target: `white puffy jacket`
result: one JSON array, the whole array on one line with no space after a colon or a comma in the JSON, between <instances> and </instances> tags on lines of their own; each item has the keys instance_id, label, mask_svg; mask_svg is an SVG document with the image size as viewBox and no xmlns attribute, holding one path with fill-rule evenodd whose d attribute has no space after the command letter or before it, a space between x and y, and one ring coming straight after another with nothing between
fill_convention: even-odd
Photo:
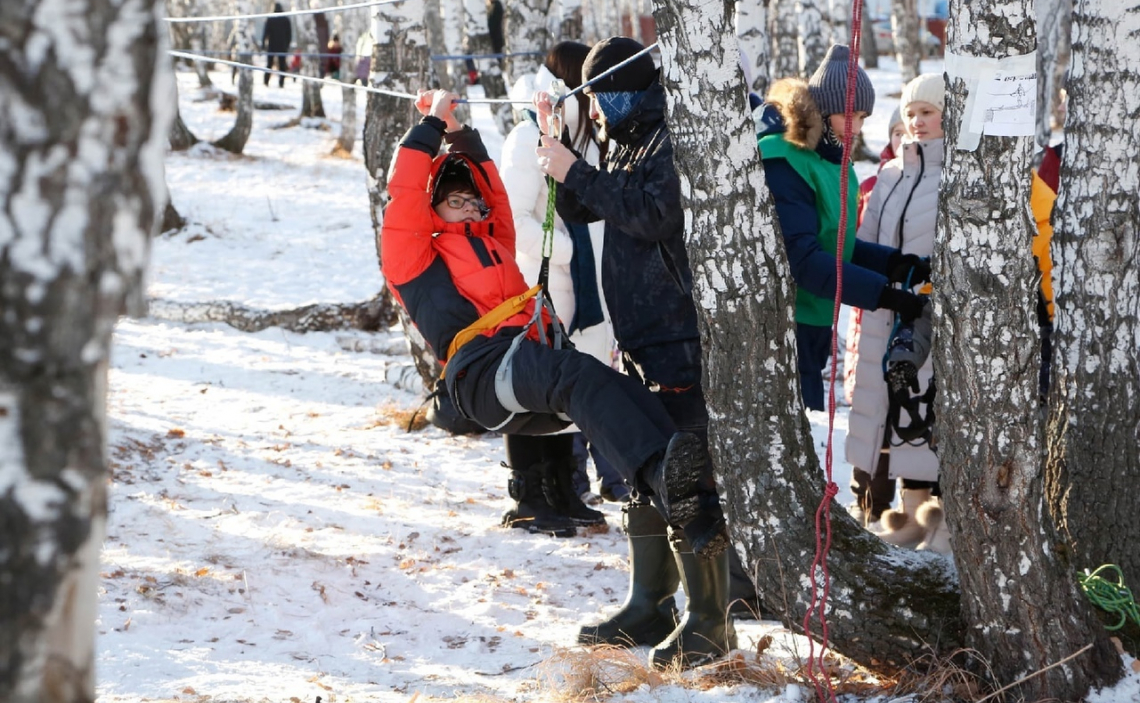
<instances>
[{"instance_id":1,"label":"white puffy jacket","mask_svg":"<svg viewBox=\"0 0 1140 703\"><path fill-rule=\"evenodd\" d=\"M943 138L904 144L901 155L886 164L879 173L857 234L860 239L898 248L905 252L929 257L933 252L943 152ZM863 312L859 335L856 342L855 381L845 448L846 459L854 466L870 473L874 471L882 447L888 410L888 389L884 377L884 358L894 322L894 312L884 309ZM938 462L936 453L926 444L911 445L892 438L890 465L890 476L929 481L937 480ZM933 375L932 363L929 357L919 372L920 395L926 391Z\"/></svg>"},{"instance_id":2,"label":"white puffy jacket","mask_svg":"<svg viewBox=\"0 0 1140 703\"><path fill-rule=\"evenodd\" d=\"M516 260L525 279L531 285L536 284L542 257L543 225L546 213L548 190L545 177L538 165L535 150L539 143L540 131L533 121L525 119L518 123L505 138L500 163L500 174L511 204L516 233ZM601 260L604 238L604 221L598 221L588 225L594 256L595 279L605 322L572 334L571 340L579 350L612 366L614 339L610 317L601 288ZM548 286L558 316L566 326L574 318L575 305L570 267L573 252L573 242L561 219L556 214ZM566 125L573 135L577 126L577 112L572 104L565 112ZM592 165L598 165L599 153L597 146L591 143L583 158ZM512 93L513 99L523 81L521 77Z\"/></svg>"}]
</instances>

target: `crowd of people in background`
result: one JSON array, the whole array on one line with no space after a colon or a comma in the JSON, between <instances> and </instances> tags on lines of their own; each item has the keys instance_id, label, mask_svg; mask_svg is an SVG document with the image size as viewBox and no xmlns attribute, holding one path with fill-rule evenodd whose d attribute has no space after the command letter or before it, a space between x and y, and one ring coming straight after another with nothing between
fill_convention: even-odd
<instances>
[{"instance_id":1,"label":"crowd of people in background","mask_svg":"<svg viewBox=\"0 0 1140 703\"><path fill-rule=\"evenodd\" d=\"M603 621L581 628L579 643L618 646L650 645L652 666L696 665L736 647L732 604L756 605L758 597L728 540L708 444L708 417L701 382L702 358L680 198L659 70L634 39L612 37L591 46L564 41L549 51L539 72L518 77L511 91L518 119L495 166L476 132L454 120L452 92L424 90L416 106L425 117L404 136L392 167L382 240L385 279L445 369L444 390L459 415L504 435L508 491L513 501L502 522L508 527L561 537L606 520L596 506L603 498L620 502L630 561L630 587L622 607ZM848 192L840 193L845 140L860 132L877 99L870 77L856 64L845 45L834 45L809 80L784 79L751 100L759 150L795 285L795 333L801 397L808 410L824 410L824 374L829 358L838 263L842 268L841 301L855 310L848 338L845 389L851 408L845 451L853 470L849 511L864 527L897 546L948 553L952 547L940 503L930 297L943 150L944 81L940 74L923 74L906 84L888 126L879 172L861 184L848 164ZM1044 274L1039 314L1043 335L1042 395L1048 383L1048 333L1052 312L1048 270L1048 215L1057 191L1053 150L1034 177L1033 207L1041 232L1033 244ZM600 497L589 488L588 457L596 468ZM586 86L557 110L561 90ZM681 586L687 595L681 610L674 595ZM854 95L854 113L845 110L849 89ZM838 227L845 218L847 230L839 247Z\"/></svg>"}]
</instances>

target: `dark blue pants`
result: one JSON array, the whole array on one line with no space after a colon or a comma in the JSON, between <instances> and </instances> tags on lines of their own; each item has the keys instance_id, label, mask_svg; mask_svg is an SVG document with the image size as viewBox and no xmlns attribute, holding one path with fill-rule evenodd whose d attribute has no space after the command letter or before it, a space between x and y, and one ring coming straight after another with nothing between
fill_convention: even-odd
<instances>
[{"instance_id":1,"label":"dark blue pants","mask_svg":"<svg viewBox=\"0 0 1140 703\"><path fill-rule=\"evenodd\" d=\"M829 357L832 333L831 328L797 323L796 328L797 355L802 396L805 406L812 410L825 410L823 374Z\"/></svg>"},{"instance_id":2,"label":"dark blue pants","mask_svg":"<svg viewBox=\"0 0 1140 703\"><path fill-rule=\"evenodd\" d=\"M522 414L501 430L506 433L525 434L543 434L559 428L552 418L555 413L564 413L579 427L612 463L630 485L638 486L638 470L662 455L676 427L657 394L652 393L635 378L619 373L590 356L574 350L556 350L527 339L520 346L512 359L513 389L519 403L534 414ZM507 419L509 413L497 400L493 377L519 328L508 328L489 338L479 338L463 346L448 363L446 381L453 400L461 413L487 427L495 427Z\"/></svg>"}]
</instances>

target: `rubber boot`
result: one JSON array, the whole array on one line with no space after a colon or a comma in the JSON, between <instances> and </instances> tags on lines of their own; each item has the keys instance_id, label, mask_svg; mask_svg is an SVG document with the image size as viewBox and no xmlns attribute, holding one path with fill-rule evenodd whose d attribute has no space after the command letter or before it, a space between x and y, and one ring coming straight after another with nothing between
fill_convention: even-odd
<instances>
[{"instance_id":1,"label":"rubber boot","mask_svg":"<svg viewBox=\"0 0 1140 703\"><path fill-rule=\"evenodd\" d=\"M608 619L598 624L581 627L578 638L580 644L604 644L628 647L657 643L669 636L676 626L677 614L674 595L680 583L680 574L668 537L668 527L658 511L651 504L630 502L623 506L623 525L628 538L630 566L630 582L628 594L620 610Z\"/></svg>"},{"instance_id":2,"label":"rubber boot","mask_svg":"<svg viewBox=\"0 0 1140 703\"><path fill-rule=\"evenodd\" d=\"M882 520L884 531L879 535L883 540L891 544L913 548L925 537L925 530L916 520L917 513L920 506L931 498L931 489L906 489L902 490L901 510L889 510L883 513Z\"/></svg>"},{"instance_id":3,"label":"rubber boot","mask_svg":"<svg viewBox=\"0 0 1140 703\"><path fill-rule=\"evenodd\" d=\"M701 557L694 553L690 544L678 531L673 530L670 541L681 573L681 580L687 599L685 610L677 627L668 637L653 648L649 657L649 666L659 669L674 667L685 669L700 665L721 657L737 647L737 638L732 619L727 612L729 597L729 555L725 551L710 559Z\"/></svg>"},{"instance_id":4,"label":"rubber boot","mask_svg":"<svg viewBox=\"0 0 1140 703\"><path fill-rule=\"evenodd\" d=\"M547 534L556 537L574 537L577 531L575 523L566 515L561 513L549 504L543 486L542 464L521 470L512 469L508 483L508 493L516 502L514 506L507 510L502 517L502 524L512 528L525 529L529 532Z\"/></svg>"},{"instance_id":5,"label":"rubber boot","mask_svg":"<svg viewBox=\"0 0 1140 703\"><path fill-rule=\"evenodd\" d=\"M571 455L544 462L544 487L548 503L560 512L566 515L575 525L588 526L602 525L606 523L604 513L589 507L582 501L574 485L574 475L577 470L577 460Z\"/></svg>"},{"instance_id":6,"label":"rubber boot","mask_svg":"<svg viewBox=\"0 0 1140 703\"><path fill-rule=\"evenodd\" d=\"M759 596L751 577L741 561L735 549L726 549L729 559L729 613L737 619L746 620L756 620L760 618L761 606Z\"/></svg>"},{"instance_id":7,"label":"rubber boot","mask_svg":"<svg viewBox=\"0 0 1140 703\"><path fill-rule=\"evenodd\" d=\"M853 469L850 488L856 499L856 504L847 509L864 528L880 521L882 513L889 509L894 501L896 480L889 476L889 453L881 453L873 474L858 468Z\"/></svg>"},{"instance_id":8,"label":"rubber boot","mask_svg":"<svg viewBox=\"0 0 1140 703\"><path fill-rule=\"evenodd\" d=\"M702 440L696 434L678 431L670 440L662 460L642 469L642 478L653 492L652 499L670 524L681 528L696 554L708 558L716 556L725 550L729 543L724 517L712 472L711 460Z\"/></svg>"}]
</instances>

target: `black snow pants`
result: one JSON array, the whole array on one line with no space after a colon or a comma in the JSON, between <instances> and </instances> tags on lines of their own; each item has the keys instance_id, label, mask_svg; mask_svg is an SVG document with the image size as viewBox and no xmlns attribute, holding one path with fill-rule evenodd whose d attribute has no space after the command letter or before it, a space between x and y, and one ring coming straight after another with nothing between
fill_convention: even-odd
<instances>
[{"instance_id":1,"label":"black snow pants","mask_svg":"<svg viewBox=\"0 0 1140 703\"><path fill-rule=\"evenodd\" d=\"M636 379L616 371L589 355L570 349L556 350L528 339L520 344L511 361L513 391L519 404L531 413L521 413L500 430L506 433L523 434L546 434L569 425L557 415L565 415L594 443L631 486L639 486L638 470L654 458L661 456L677 428L659 398ZM481 337L464 345L448 363L446 378L448 390L457 408L465 416L486 427L498 427L511 413L500 402L495 389L495 374L520 328L506 328L490 338Z\"/></svg>"}]
</instances>

